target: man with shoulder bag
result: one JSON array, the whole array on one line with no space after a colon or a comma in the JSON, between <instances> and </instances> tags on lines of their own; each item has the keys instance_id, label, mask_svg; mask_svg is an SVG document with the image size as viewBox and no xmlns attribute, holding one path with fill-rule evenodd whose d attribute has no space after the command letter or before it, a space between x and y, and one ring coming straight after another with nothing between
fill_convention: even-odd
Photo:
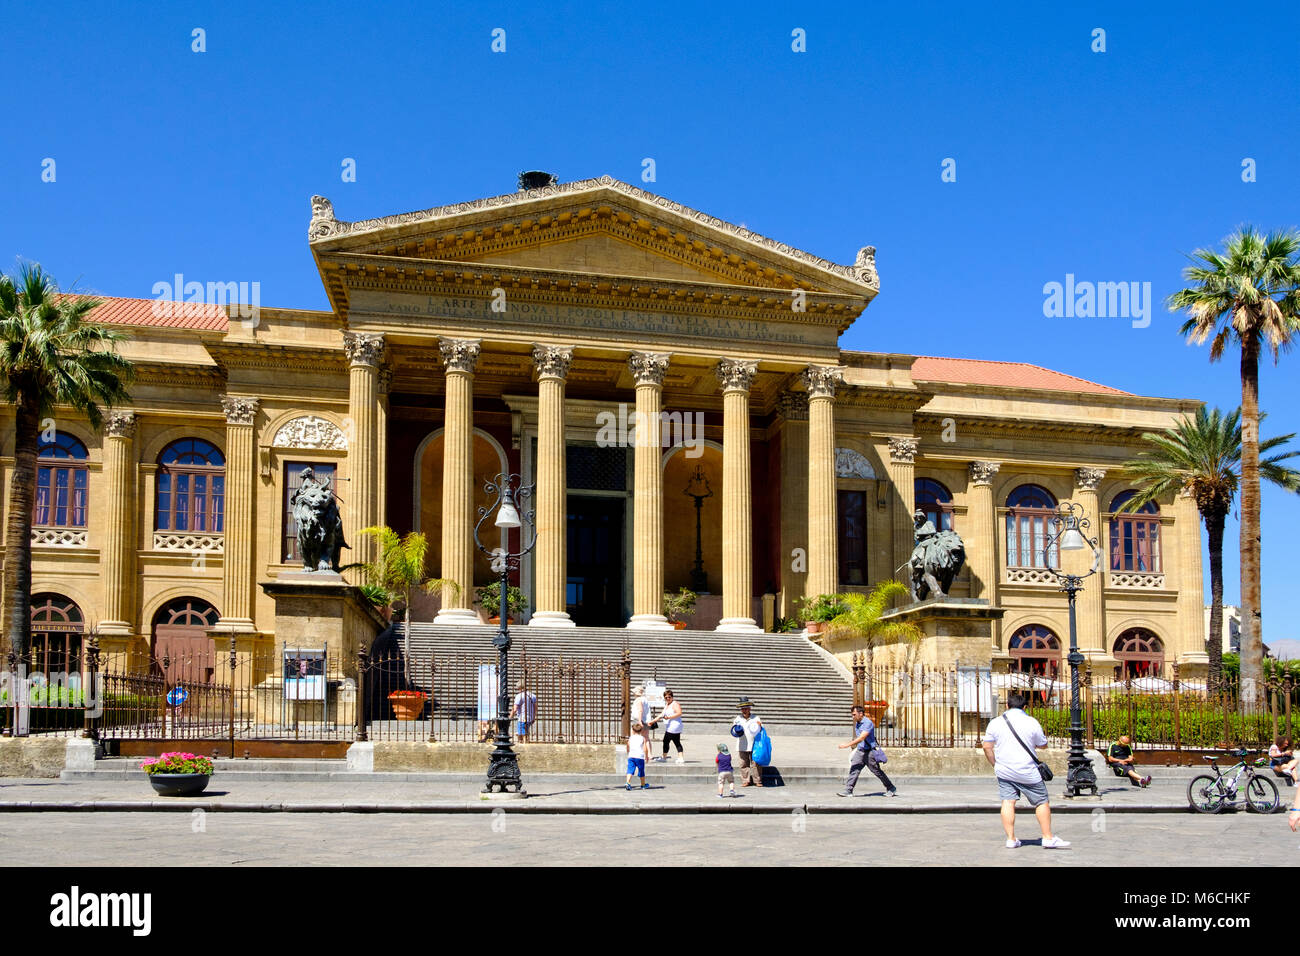
<instances>
[{"instance_id":1,"label":"man with shoulder bag","mask_svg":"<svg viewBox=\"0 0 1300 956\"><path fill-rule=\"evenodd\" d=\"M990 722L983 740L983 749L986 757L995 770L1001 801L1001 818L1006 835L1006 848L1013 849L1022 846L1014 832L1017 800L1023 795L1033 809L1042 831L1041 845L1047 849L1067 848L1071 844L1053 835L1051 825L1051 813L1046 783L1052 779L1052 773L1046 764L1038 759L1035 749L1047 746L1047 740L1038 721L1023 711L1027 698L1017 690L1008 695L1006 712Z\"/></svg>"}]
</instances>

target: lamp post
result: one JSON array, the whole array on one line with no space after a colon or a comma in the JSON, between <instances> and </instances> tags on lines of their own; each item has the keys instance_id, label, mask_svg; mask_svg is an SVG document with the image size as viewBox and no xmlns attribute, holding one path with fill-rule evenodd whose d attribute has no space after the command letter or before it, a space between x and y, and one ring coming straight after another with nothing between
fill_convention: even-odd
<instances>
[{"instance_id":1,"label":"lamp post","mask_svg":"<svg viewBox=\"0 0 1300 956\"><path fill-rule=\"evenodd\" d=\"M695 563L691 573L691 590L700 593L708 593L708 579L702 563L702 504L705 499L714 495L701 466L698 465L683 493L694 499L696 514L696 548Z\"/></svg>"},{"instance_id":2,"label":"lamp post","mask_svg":"<svg viewBox=\"0 0 1300 956\"><path fill-rule=\"evenodd\" d=\"M473 531L477 548L491 558L491 569L500 576L499 630L493 642L499 654L497 674L498 691L495 747L491 755L484 794L491 794L495 788L501 795L512 789L516 795L524 795L517 757L512 748L509 723L510 691L508 672L508 655L511 644L508 623L508 594L510 574L519 567L520 559L532 550L536 542L536 529L533 511L520 512L532 496L535 485L523 486L519 474L502 473L484 484L485 491L496 499L478 510L479 519ZM491 523L501 530L499 547L486 547L481 534L485 523L494 512L496 517ZM509 550L509 533L515 529L519 530L519 551Z\"/></svg>"},{"instance_id":3,"label":"lamp post","mask_svg":"<svg viewBox=\"0 0 1300 956\"><path fill-rule=\"evenodd\" d=\"M1090 759L1085 756L1080 701L1080 684L1079 669L1085 659L1077 649L1076 595L1083 590L1082 581L1101 570L1102 554L1096 538L1086 537L1091 523L1083 515L1083 507L1077 503L1062 503L1059 514L1052 519L1053 531L1044 546L1044 565L1060 583L1060 590L1068 595L1070 652L1067 659L1071 670L1071 740L1067 766L1066 797L1078 797L1087 789L1094 796L1098 791L1096 775ZM1058 542L1060 551L1078 551L1091 547L1094 557L1090 570L1082 575L1067 573L1052 566L1051 551Z\"/></svg>"}]
</instances>

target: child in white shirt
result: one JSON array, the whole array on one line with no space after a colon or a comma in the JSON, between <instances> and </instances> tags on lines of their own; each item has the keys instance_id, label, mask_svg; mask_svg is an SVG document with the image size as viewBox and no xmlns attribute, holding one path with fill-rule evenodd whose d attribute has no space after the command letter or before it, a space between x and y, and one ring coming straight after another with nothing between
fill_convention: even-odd
<instances>
[{"instance_id":1,"label":"child in white shirt","mask_svg":"<svg viewBox=\"0 0 1300 956\"><path fill-rule=\"evenodd\" d=\"M647 741L643 734L645 727L639 722L632 725L632 732L627 741L627 761L626 790L633 791L632 779L634 774L640 778L640 789L649 789L645 776L645 767L647 752Z\"/></svg>"}]
</instances>

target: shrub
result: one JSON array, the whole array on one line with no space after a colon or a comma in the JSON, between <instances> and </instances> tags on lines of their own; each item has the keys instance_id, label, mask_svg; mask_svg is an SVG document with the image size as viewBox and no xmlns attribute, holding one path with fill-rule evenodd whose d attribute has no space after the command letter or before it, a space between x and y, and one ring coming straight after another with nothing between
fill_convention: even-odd
<instances>
[{"instance_id":1,"label":"shrub","mask_svg":"<svg viewBox=\"0 0 1300 956\"><path fill-rule=\"evenodd\" d=\"M1166 696L1135 698L1132 709L1131 733L1135 743L1151 745L1175 745L1175 728L1172 698ZM1224 744L1224 713L1222 707L1183 701L1180 708L1178 740L1182 747L1212 749ZM1265 714L1242 714L1229 711L1227 743L1251 746L1269 742L1272 734L1271 718ZM1120 735L1130 733L1129 708L1122 704L1093 707L1093 735L1098 740L1116 740ZM1048 737L1068 738L1070 731L1070 717L1068 709L1037 707L1030 705L1026 711L1038 719ZM1081 715L1086 727L1086 708Z\"/></svg>"}]
</instances>

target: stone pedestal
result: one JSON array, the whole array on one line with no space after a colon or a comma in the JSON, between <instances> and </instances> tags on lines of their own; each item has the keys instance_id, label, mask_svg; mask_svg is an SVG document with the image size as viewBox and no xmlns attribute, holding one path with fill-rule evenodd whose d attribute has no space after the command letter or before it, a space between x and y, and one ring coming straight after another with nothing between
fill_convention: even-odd
<instances>
[{"instance_id":1,"label":"stone pedestal","mask_svg":"<svg viewBox=\"0 0 1300 956\"><path fill-rule=\"evenodd\" d=\"M357 651L361 644L372 645L375 638L386 626L384 619L356 587L346 584L339 574L332 572L288 572L271 581L263 582L259 586L275 601L275 642L277 646L298 647L325 647L330 660L336 662L345 675L355 678Z\"/></svg>"},{"instance_id":2,"label":"stone pedestal","mask_svg":"<svg viewBox=\"0 0 1300 956\"><path fill-rule=\"evenodd\" d=\"M995 622L1000 621L1006 610L981 599L931 598L882 614L882 621L915 623L925 635L919 644L895 644L877 648L873 655L876 665L921 664L927 666L990 666L992 662L992 635Z\"/></svg>"}]
</instances>

